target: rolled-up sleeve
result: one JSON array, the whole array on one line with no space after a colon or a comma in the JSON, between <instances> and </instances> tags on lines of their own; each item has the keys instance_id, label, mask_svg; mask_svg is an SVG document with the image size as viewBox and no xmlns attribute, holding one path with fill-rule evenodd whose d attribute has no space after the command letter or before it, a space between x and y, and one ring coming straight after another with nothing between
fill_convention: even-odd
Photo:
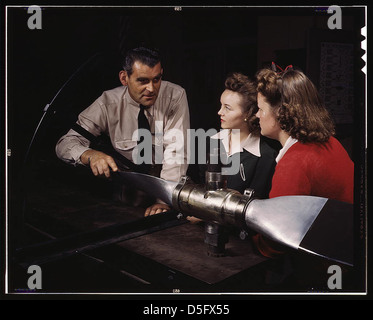
<instances>
[{"instance_id":1,"label":"rolled-up sleeve","mask_svg":"<svg viewBox=\"0 0 373 320\"><path fill-rule=\"evenodd\" d=\"M90 141L71 128L67 133L58 140L55 150L58 158L67 163L76 166L82 163L80 159L81 155L86 151L90 149ZM95 136L97 136L106 130L105 110L97 99L96 101L81 113L78 116L77 124L84 128Z\"/></svg>"},{"instance_id":2,"label":"rolled-up sleeve","mask_svg":"<svg viewBox=\"0 0 373 320\"><path fill-rule=\"evenodd\" d=\"M89 141L74 131L74 130L70 129L68 133L60 138L56 145L56 154L58 158L67 163L75 166L81 164L80 156L86 151L90 149L89 146Z\"/></svg>"}]
</instances>

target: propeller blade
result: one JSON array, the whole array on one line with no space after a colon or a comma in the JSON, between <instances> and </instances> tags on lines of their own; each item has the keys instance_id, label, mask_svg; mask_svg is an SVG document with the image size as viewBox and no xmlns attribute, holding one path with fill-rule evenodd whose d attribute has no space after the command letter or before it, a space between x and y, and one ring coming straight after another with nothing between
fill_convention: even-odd
<instances>
[{"instance_id":1,"label":"propeller blade","mask_svg":"<svg viewBox=\"0 0 373 320\"><path fill-rule=\"evenodd\" d=\"M292 248L306 251L313 254L350 265L353 265L353 205L346 203L319 197L307 196L284 196L270 199L260 200L255 199L251 201L245 213L245 220L248 226L254 230L273 240Z\"/></svg>"},{"instance_id":2,"label":"propeller blade","mask_svg":"<svg viewBox=\"0 0 373 320\"><path fill-rule=\"evenodd\" d=\"M172 193L175 188L178 184L178 182L168 181L160 178L145 174L133 172L119 171L115 173L115 174L135 188L143 191L150 195L160 199L172 207Z\"/></svg>"},{"instance_id":3,"label":"propeller blade","mask_svg":"<svg viewBox=\"0 0 373 320\"><path fill-rule=\"evenodd\" d=\"M352 266L354 265L354 211L353 206L354 205L329 199L326 203L299 245L299 249L323 257Z\"/></svg>"}]
</instances>

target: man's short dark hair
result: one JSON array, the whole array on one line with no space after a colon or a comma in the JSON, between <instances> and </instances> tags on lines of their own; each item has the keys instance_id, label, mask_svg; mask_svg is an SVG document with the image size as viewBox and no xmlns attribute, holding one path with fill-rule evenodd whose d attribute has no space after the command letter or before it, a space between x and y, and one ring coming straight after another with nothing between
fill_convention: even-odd
<instances>
[{"instance_id":1,"label":"man's short dark hair","mask_svg":"<svg viewBox=\"0 0 373 320\"><path fill-rule=\"evenodd\" d=\"M132 69L134 62L138 61L152 68L157 64L159 63L161 59L159 51L155 49L152 49L144 47L137 47L139 48L132 49L128 51L123 64L123 68L127 73L129 77L132 73L133 71Z\"/></svg>"}]
</instances>

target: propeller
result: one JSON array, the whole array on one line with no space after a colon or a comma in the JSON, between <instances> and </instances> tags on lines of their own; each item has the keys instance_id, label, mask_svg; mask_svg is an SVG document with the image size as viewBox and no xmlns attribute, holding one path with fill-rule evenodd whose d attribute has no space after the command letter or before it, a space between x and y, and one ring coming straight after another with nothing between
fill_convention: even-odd
<instances>
[{"instance_id":1,"label":"propeller","mask_svg":"<svg viewBox=\"0 0 373 320\"><path fill-rule=\"evenodd\" d=\"M184 177L178 182L167 181L159 178L144 174L131 172L118 172L118 176L126 183L162 200L184 215L191 215L208 221L212 221L225 225L232 225L242 228L247 227L277 242L293 249L300 250L335 261L352 266L353 262L353 205L330 199L312 196L286 196L269 199L254 199L251 192L242 194L235 190L227 189L207 190L205 186L194 184L188 177Z\"/></svg>"}]
</instances>

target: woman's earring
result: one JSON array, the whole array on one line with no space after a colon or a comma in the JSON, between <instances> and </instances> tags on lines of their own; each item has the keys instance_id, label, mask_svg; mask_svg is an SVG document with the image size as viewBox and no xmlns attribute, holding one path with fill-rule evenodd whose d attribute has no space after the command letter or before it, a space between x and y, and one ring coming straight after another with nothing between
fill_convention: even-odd
<instances>
[{"instance_id":1,"label":"woman's earring","mask_svg":"<svg viewBox=\"0 0 373 320\"><path fill-rule=\"evenodd\" d=\"M245 118L244 121L247 122L247 118Z\"/></svg>"}]
</instances>

